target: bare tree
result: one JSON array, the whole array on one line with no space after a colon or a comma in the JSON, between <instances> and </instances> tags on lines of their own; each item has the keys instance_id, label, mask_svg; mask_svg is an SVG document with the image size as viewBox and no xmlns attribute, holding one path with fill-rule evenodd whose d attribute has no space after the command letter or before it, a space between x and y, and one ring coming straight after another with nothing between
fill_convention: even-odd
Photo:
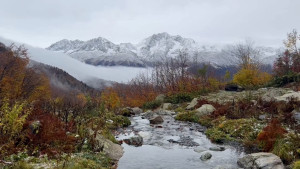
<instances>
[{"instance_id":1,"label":"bare tree","mask_svg":"<svg viewBox=\"0 0 300 169\"><path fill-rule=\"evenodd\" d=\"M229 53L240 67L241 68L259 68L260 64L260 57L262 53L262 51L257 47L255 47L254 42L250 40L245 40L245 42L234 45L230 47L229 48Z\"/></svg>"}]
</instances>

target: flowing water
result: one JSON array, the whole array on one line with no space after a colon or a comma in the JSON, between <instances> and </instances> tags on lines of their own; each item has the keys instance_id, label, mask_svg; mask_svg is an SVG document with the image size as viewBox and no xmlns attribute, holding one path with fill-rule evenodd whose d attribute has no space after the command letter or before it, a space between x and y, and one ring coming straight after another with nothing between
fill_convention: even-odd
<instances>
[{"instance_id":1,"label":"flowing water","mask_svg":"<svg viewBox=\"0 0 300 169\"><path fill-rule=\"evenodd\" d=\"M208 148L219 146L212 143L207 138L203 132L203 127L197 124L188 123L176 121L174 119L171 115L163 115L164 122L159 125L151 125L147 119L143 119L142 116L131 117L132 125L121 131L117 138L117 139L121 140L125 138L129 138L136 135L142 136L144 141L142 146L138 147L128 145L125 143L122 144L125 153L118 163L118 169L195 169L225 169L238 168L237 163L237 159L244 155L243 153L231 146L224 146L226 151L212 151ZM201 155L208 152L213 155L210 160L204 161L200 159Z\"/></svg>"}]
</instances>

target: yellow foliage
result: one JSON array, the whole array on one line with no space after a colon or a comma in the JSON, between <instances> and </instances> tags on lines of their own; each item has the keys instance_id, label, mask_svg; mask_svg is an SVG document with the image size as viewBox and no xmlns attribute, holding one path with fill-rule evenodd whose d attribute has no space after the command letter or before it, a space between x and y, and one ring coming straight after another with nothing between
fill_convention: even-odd
<instances>
[{"instance_id":1,"label":"yellow foliage","mask_svg":"<svg viewBox=\"0 0 300 169\"><path fill-rule=\"evenodd\" d=\"M238 73L234 75L233 82L238 84L244 87L249 88L256 87L265 84L271 80L271 75L265 72L261 72L256 69L252 69L242 68Z\"/></svg>"},{"instance_id":2,"label":"yellow foliage","mask_svg":"<svg viewBox=\"0 0 300 169\"><path fill-rule=\"evenodd\" d=\"M81 93L77 95L77 99L79 100L80 107L81 106L83 107L87 104L88 100L85 95L86 94Z\"/></svg>"},{"instance_id":3,"label":"yellow foliage","mask_svg":"<svg viewBox=\"0 0 300 169\"><path fill-rule=\"evenodd\" d=\"M102 100L105 104L106 108L108 108L110 110L114 110L119 107L121 102L120 103L120 98L117 93L116 91L111 88L107 88L102 94L101 96Z\"/></svg>"},{"instance_id":4,"label":"yellow foliage","mask_svg":"<svg viewBox=\"0 0 300 169\"><path fill-rule=\"evenodd\" d=\"M217 79L213 78L209 77L211 78L208 78L208 80L210 88L212 88L214 90L220 89L219 88L221 84Z\"/></svg>"},{"instance_id":5,"label":"yellow foliage","mask_svg":"<svg viewBox=\"0 0 300 169\"><path fill-rule=\"evenodd\" d=\"M5 99L3 104L0 110L0 132L1 132L3 136L8 137L6 138L10 139L14 137L19 135L20 133L26 120L26 119L30 112L30 110L25 109L25 107L26 103L19 103L17 102L13 105L9 105L8 101L9 100Z\"/></svg>"}]
</instances>

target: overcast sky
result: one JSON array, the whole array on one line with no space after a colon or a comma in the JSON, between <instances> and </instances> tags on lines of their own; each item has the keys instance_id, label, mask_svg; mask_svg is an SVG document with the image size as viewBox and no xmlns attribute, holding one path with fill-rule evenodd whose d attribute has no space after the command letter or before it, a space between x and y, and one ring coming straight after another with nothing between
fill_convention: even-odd
<instances>
[{"instance_id":1,"label":"overcast sky","mask_svg":"<svg viewBox=\"0 0 300 169\"><path fill-rule=\"evenodd\" d=\"M1 0L0 7L0 36L10 39L40 47L46 47L55 42L62 39L77 39L86 40L100 36L106 38L114 43L127 42L137 43L143 39L155 33L164 32L193 39L200 43L218 44L227 43L234 43L242 40L246 38L250 38L258 44L272 46L278 46L282 45L282 41L293 28L300 30L300 0Z\"/></svg>"}]
</instances>

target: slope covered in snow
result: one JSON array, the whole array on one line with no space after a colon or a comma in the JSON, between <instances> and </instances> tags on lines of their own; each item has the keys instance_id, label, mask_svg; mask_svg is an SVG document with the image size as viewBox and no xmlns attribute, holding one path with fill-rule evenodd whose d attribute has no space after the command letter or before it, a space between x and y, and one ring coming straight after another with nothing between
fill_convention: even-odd
<instances>
[{"instance_id":1,"label":"slope covered in snow","mask_svg":"<svg viewBox=\"0 0 300 169\"><path fill-rule=\"evenodd\" d=\"M164 32L162 33L155 34L143 40L139 43L135 45L128 43L115 44L104 38L97 38L86 41L74 40L75 41L65 39L55 43L46 49L62 53L64 53L83 62L93 65L103 65L114 66L119 65L135 67L140 67L152 65L155 62L159 61L163 58L173 58L177 56L179 51L185 51L188 55L191 62L197 61L204 63L210 63L215 66L231 66L235 64L235 61L226 46L218 47L215 46L201 45L196 42L192 39L182 37L178 35L174 36ZM261 53L262 54L260 59L267 64L272 64L277 55L275 49L267 47L260 47Z\"/></svg>"},{"instance_id":2,"label":"slope covered in snow","mask_svg":"<svg viewBox=\"0 0 300 169\"><path fill-rule=\"evenodd\" d=\"M25 44L24 47L28 49L28 52L31 60L42 63L46 64L62 69L77 79L81 81L91 83L91 81L102 79L110 81L121 82L128 82L137 75L142 72L147 71L147 69L143 68L139 68L119 66L112 67L100 66L95 66L86 64L63 53L59 52L55 52L47 50L40 48L30 46ZM1 42L8 46L13 43L17 45L22 45L22 43L13 42L13 41L2 38L0 38L0 42Z\"/></svg>"}]
</instances>

